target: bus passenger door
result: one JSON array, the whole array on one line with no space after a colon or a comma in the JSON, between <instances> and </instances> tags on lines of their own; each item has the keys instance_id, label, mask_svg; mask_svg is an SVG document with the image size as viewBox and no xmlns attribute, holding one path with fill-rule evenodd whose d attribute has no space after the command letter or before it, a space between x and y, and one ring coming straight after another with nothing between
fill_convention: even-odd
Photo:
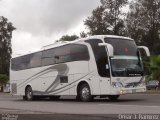
<instances>
[{"instance_id":1,"label":"bus passenger door","mask_svg":"<svg viewBox=\"0 0 160 120\"><path fill-rule=\"evenodd\" d=\"M90 59L95 61L95 64L93 61L93 64L89 67L93 69L94 69L96 68L92 68L96 66L97 76L98 76L98 80L100 88L100 93L101 95L105 95L109 92L110 80L110 72L109 67L108 54L106 50L105 46L100 46L99 43L103 43L104 42L100 39L92 39L88 40L85 42L89 43L92 49L94 58Z\"/></svg>"},{"instance_id":2,"label":"bus passenger door","mask_svg":"<svg viewBox=\"0 0 160 120\"><path fill-rule=\"evenodd\" d=\"M106 59L107 58L103 59L101 60L103 61L99 60L102 61L98 64L99 66L98 70L99 74L99 81L100 87L101 95L105 95L109 93L110 91L110 78L111 80L110 75L110 71L109 66L107 62L106 60L105 62Z\"/></svg>"},{"instance_id":3,"label":"bus passenger door","mask_svg":"<svg viewBox=\"0 0 160 120\"><path fill-rule=\"evenodd\" d=\"M99 77L100 87L100 89L101 95L105 95L109 94L110 90L110 78L104 77Z\"/></svg>"}]
</instances>

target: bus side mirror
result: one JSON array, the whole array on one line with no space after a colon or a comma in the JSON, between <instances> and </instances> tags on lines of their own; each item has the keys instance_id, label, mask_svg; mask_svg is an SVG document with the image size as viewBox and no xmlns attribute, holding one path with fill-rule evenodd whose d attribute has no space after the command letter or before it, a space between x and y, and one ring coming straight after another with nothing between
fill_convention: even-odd
<instances>
[{"instance_id":1,"label":"bus side mirror","mask_svg":"<svg viewBox=\"0 0 160 120\"><path fill-rule=\"evenodd\" d=\"M109 57L113 57L114 55L114 49L112 45L107 43L100 43L97 45L102 46L103 46L107 47L108 51Z\"/></svg>"},{"instance_id":2,"label":"bus side mirror","mask_svg":"<svg viewBox=\"0 0 160 120\"><path fill-rule=\"evenodd\" d=\"M144 49L145 52L148 58L150 56L150 52L148 48L149 47L143 46L138 46L139 49Z\"/></svg>"}]
</instances>

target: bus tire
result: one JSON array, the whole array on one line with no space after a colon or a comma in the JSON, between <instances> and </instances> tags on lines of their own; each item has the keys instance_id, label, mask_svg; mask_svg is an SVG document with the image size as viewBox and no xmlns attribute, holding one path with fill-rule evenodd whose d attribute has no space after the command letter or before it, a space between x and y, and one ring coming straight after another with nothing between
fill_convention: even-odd
<instances>
[{"instance_id":1,"label":"bus tire","mask_svg":"<svg viewBox=\"0 0 160 120\"><path fill-rule=\"evenodd\" d=\"M109 100L114 101L116 101L119 97L121 95L108 95Z\"/></svg>"},{"instance_id":2,"label":"bus tire","mask_svg":"<svg viewBox=\"0 0 160 120\"><path fill-rule=\"evenodd\" d=\"M88 84L84 83L86 84L82 84L79 89L78 95L78 99L79 99L84 102L88 102L92 100L93 98L91 94L90 88Z\"/></svg>"},{"instance_id":3,"label":"bus tire","mask_svg":"<svg viewBox=\"0 0 160 120\"><path fill-rule=\"evenodd\" d=\"M27 86L27 87L25 91L25 96L27 101L29 101L33 100L34 96L33 95L32 87L31 86Z\"/></svg>"}]
</instances>

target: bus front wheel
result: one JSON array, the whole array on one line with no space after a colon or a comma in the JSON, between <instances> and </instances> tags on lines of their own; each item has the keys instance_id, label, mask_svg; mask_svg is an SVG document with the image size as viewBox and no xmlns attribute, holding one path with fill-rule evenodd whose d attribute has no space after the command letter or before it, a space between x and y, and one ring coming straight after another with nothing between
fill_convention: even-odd
<instances>
[{"instance_id":1,"label":"bus front wheel","mask_svg":"<svg viewBox=\"0 0 160 120\"><path fill-rule=\"evenodd\" d=\"M28 86L25 91L25 96L26 100L30 101L33 100L33 92L31 86Z\"/></svg>"},{"instance_id":2,"label":"bus front wheel","mask_svg":"<svg viewBox=\"0 0 160 120\"><path fill-rule=\"evenodd\" d=\"M80 100L84 102L88 102L92 100L93 98L91 95L91 93L90 88L88 84L83 84L80 86L79 93L78 92L79 96L78 94Z\"/></svg>"},{"instance_id":3,"label":"bus front wheel","mask_svg":"<svg viewBox=\"0 0 160 120\"><path fill-rule=\"evenodd\" d=\"M108 96L109 100L114 101L116 101L119 97L121 95L110 95Z\"/></svg>"}]
</instances>

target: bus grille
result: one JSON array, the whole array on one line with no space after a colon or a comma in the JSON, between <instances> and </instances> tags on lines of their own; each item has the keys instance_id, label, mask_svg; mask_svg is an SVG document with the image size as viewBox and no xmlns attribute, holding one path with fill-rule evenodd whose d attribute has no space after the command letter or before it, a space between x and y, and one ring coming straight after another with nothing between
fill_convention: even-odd
<instances>
[{"instance_id":1,"label":"bus grille","mask_svg":"<svg viewBox=\"0 0 160 120\"><path fill-rule=\"evenodd\" d=\"M11 93L13 94L17 94L17 84L16 83L12 83L11 86Z\"/></svg>"},{"instance_id":2,"label":"bus grille","mask_svg":"<svg viewBox=\"0 0 160 120\"><path fill-rule=\"evenodd\" d=\"M125 87L125 88L136 87L141 83L139 82L131 82L133 83L128 83Z\"/></svg>"}]
</instances>

